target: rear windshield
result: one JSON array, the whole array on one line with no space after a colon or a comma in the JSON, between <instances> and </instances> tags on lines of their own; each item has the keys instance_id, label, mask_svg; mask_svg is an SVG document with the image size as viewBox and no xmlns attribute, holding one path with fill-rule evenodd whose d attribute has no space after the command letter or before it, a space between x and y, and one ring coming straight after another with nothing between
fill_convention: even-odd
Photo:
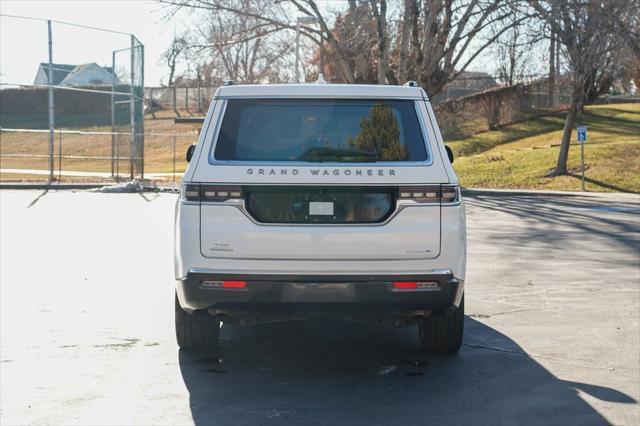
<instances>
[{"instance_id":1,"label":"rear windshield","mask_svg":"<svg viewBox=\"0 0 640 426\"><path fill-rule=\"evenodd\" d=\"M229 161L366 162L427 161L427 152L413 101L408 100L308 99L301 100L289 99L233 99L228 101L214 153L215 160Z\"/></svg>"}]
</instances>

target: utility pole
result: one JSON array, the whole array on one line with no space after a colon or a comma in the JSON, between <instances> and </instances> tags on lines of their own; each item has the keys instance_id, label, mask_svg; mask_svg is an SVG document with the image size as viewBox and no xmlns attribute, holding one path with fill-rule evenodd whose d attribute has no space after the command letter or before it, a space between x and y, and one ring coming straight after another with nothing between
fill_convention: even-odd
<instances>
[{"instance_id":1,"label":"utility pole","mask_svg":"<svg viewBox=\"0 0 640 426\"><path fill-rule=\"evenodd\" d=\"M310 25L315 24L319 22L318 18L314 16L302 16L296 18L296 43L295 66L295 82L300 84L300 74L299 67L300 61L299 54L300 44L301 24ZM324 62L322 47L322 44L320 47L320 61L321 63L319 73L319 78L322 77Z\"/></svg>"},{"instance_id":2,"label":"utility pole","mask_svg":"<svg viewBox=\"0 0 640 426\"><path fill-rule=\"evenodd\" d=\"M299 59L300 37L300 24L299 20L297 20L296 25L296 45L295 66L295 83L300 83Z\"/></svg>"}]
</instances>

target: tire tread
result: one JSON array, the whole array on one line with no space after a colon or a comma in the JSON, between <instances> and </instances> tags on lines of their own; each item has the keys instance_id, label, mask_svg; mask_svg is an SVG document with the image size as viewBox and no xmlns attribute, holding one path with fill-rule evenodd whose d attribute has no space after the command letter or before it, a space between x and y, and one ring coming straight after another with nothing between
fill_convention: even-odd
<instances>
[{"instance_id":1,"label":"tire tread","mask_svg":"<svg viewBox=\"0 0 640 426\"><path fill-rule=\"evenodd\" d=\"M442 315L433 315L419 321L418 328L421 347L428 352L447 354L453 354L457 352L462 344L464 323L464 295L460 305L454 312Z\"/></svg>"},{"instance_id":2,"label":"tire tread","mask_svg":"<svg viewBox=\"0 0 640 426\"><path fill-rule=\"evenodd\" d=\"M192 350L216 348L219 336L220 324L219 320L210 315L205 311L196 311L191 314L186 313L181 307L176 294L175 301L175 321L176 339L178 346L182 349L194 349Z\"/></svg>"}]
</instances>

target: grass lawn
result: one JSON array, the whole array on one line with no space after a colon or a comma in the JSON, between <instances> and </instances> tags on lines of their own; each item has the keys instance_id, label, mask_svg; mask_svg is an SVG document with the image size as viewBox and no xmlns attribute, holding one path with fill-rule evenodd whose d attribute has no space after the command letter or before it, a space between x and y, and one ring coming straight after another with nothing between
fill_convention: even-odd
<instances>
[{"instance_id":1,"label":"grass lawn","mask_svg":"<svg viewBox=\"0 0 640 426\"><path fill-rule=\"evenodd\" d=\"M464 187L523 188L563 190L571 191L580 190L580 148L576 141L576 133L572 133L572 143L569 154L569 168L572 175L550 178L545 176L555 166L559 150L559 146L565 117L559 113L550 116L540 117L496 131L480 133L463 140L446 141L456 155L454 166ZM584 114L578 117L577 124L588 126L588 142L585 148L585 168L587 180L586 188L590 191L627 191L640 192L640 104L609 104L586 107Z\"/></svg>"}]
</instances>

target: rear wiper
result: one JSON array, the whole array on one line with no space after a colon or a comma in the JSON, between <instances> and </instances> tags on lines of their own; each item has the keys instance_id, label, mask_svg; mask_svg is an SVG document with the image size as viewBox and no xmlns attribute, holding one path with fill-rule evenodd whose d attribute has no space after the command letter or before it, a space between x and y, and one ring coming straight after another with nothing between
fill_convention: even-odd
<instances>
[{"instance_id":1,"label":"rear wiper","mask_svg":"<svg viewBox=\"0 0 640 426\"><path fill-rule=\"evenodd\" d=\"M301 154L298 159L306 161L331 161L326 159L326 157L365 157L368 159L373 159L374 163L379 158L379 154L365 151L339 148L311 148Z\"/></svg>"}]
</instances>

